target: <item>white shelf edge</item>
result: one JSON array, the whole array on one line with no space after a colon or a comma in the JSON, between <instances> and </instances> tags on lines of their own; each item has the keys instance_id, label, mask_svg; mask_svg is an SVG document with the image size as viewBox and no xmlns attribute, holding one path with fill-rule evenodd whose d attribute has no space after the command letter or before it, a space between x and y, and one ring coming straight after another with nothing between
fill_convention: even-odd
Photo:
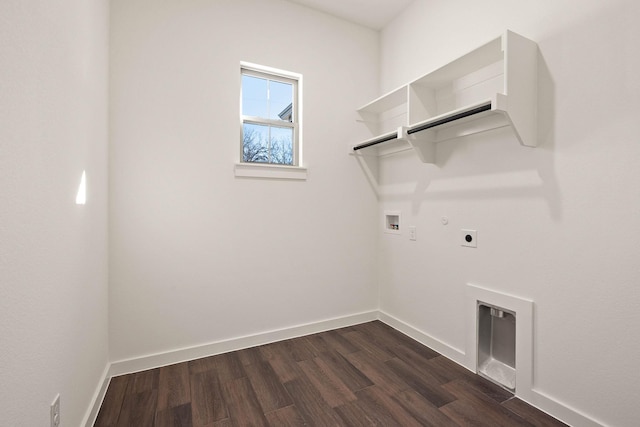
<instances>
[{"instance_id":1,"label":"white shelf edge","mask_svg":"<svg viewBox=\"0 0 640 427\"><path fill-rule=\"evenodd\" d=\"M408 84L407 86L406 84L388 92L355 110L359 113L379 113L395 107L397 107L407 102L407 97L406 93ZM392 99L396 96L400 100L395 100L387 101L387 99ZM375 105L380 103L380 106ZM383 105L388 103L390 105ZM402 92L406 92L403 95ZM404 101L402 100L404 96Z\"/></svg>"}]
</instances>

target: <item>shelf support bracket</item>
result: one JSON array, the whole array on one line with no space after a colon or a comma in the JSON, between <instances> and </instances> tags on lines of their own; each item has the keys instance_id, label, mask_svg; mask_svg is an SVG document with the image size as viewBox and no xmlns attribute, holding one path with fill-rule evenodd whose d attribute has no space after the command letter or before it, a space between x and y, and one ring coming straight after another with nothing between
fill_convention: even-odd
<instances>
[{"instance_id":1,"label":"shelf support bracket","mask_svg":"<svg viewBox=\"0 0 640 427\"><path fill-rule=\"evenodd\" d=\"M418 133L408 134L409 127L402 127L402 139L406 140L412 147L419 158L424 163L429 163L436 164L436 143L434 130L425 130Z\"/></svg>"}]
</instances>

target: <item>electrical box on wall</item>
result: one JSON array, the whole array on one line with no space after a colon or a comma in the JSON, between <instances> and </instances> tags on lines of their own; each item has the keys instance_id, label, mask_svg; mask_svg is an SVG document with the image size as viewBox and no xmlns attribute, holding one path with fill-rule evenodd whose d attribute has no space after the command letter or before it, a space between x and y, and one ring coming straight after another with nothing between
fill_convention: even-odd
<instances>
[{"instance_id":1,"label":"electrical box on wall","mask_svg":"<svg viewBox=\"0 0 640 427\"><path fill-rule=\"evenodd\" d=\"M401 234L401 213L398 211L384 211L384 222L383 224L385 233L396 234Z\"/></svg>"}]
</instances>

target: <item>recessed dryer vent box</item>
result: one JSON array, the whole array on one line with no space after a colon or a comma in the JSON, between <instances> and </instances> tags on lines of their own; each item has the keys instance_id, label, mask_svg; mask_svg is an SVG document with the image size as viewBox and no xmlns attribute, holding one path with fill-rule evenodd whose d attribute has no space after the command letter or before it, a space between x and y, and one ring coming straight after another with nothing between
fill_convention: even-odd
<instances>
[{"instance_id":1,"label":"recessed dryer vent box","mask_svg":"<svg viewBox=\"0 0 640 427\"><path fill-rule=\"evenodd\" d=\"M384 211L384 232L392 234L401 234L401 213L398 211Z\"/></svg>"},{"instance_id":2,"label":"recessed dryer vent box","mask_svg":"<svg viewBox=\"0 0 640 427\"><path fill-rule=\"evenodd\" d=\"M478 374L510 391L515 393L516 383L516 316L514 312L505 309L480 302L478 302L478 333L477 366Z\"/></svg>"}]
</instances>

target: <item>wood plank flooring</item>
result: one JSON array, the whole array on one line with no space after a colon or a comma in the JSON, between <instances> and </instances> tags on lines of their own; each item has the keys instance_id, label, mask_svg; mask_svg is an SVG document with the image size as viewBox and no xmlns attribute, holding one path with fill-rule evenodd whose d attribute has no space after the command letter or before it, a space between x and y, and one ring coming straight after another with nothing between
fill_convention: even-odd
<instances>
[{"instance_id":1,"label":"wood plank flooring","mask_svg":"<svg viewBox=\"0 0 640 427\"><path fill-rule=\"evenodd\" d=\"M491 426L527 426L552 427L565 425L514 397L508 392L378 321L214 356L137 373L112 378L96 422L95 427L128 426L186 427L279 426Z\"/></svg>"}]
</instances>

